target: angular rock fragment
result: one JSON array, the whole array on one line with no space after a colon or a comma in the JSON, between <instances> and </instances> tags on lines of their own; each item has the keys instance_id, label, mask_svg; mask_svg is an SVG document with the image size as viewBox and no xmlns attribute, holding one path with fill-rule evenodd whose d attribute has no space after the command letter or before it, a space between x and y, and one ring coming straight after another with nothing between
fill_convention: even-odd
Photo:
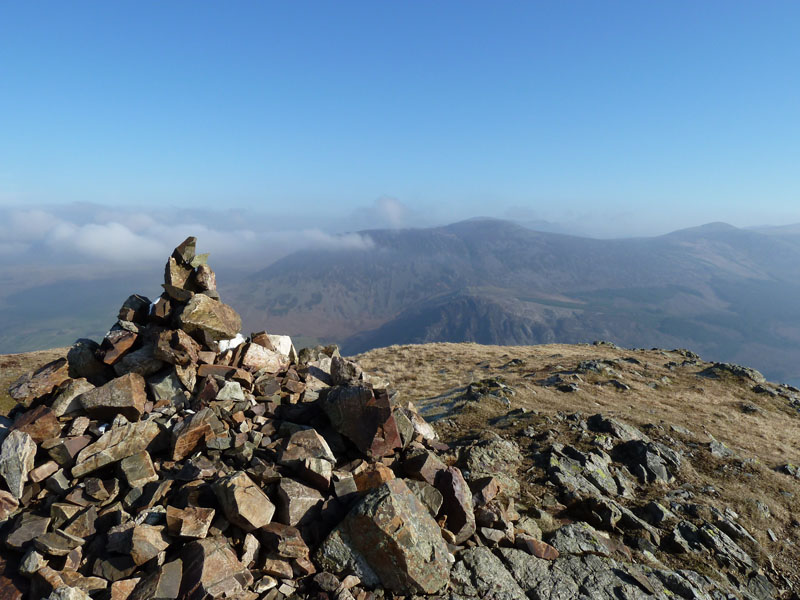
<instances>
[{"instance_id":1,"label":"angular rock fragment","mask_svg":"<svg viewBox=\"0 0 800 600\"><path fill-rule=\"evenodd\" d=\"M39 406L24 413L17 418L11 430L22 431L29 434L35 443L40 443L45 440L57 437L61 434L61 427L56 416L51 409L45 406Z\"/></svg>"},{"instance_id":2,"label":"angular rock fragment","mask_svg":"<svg viewBox=\"0 0 800 600\"><path fill-rule=\"evenodd\" d=\"M359 492L363 492L374 489L395 478L394 472L388 467L379 462L369 466L355 475L354 478L356 486Z\"/></svg>"},{"instance_id":3,"label":"angular rock fragment","mask_svg":"<svg viewBox=\"0 0 800 600\"><path fill-rule=\"evenodd\" d=\"M427 451L423 451L412 455L403 461L403 469L407 476L434 485L438 472L446 469L447 467L434 453Z\"/></svg>"},{"instance_id":4,"label":"angular rock fragment","mask_svg":"<svg viewBox=\"0 0 800 600\"><path fill-rule=\"evenodd\" d=\"M142 565L154 558L169 547L170 543L165 534L164 527L144 524L137 525L130 531L130 540L128 549L130 556L136 565Z\"/></svg>"},{"instance_id":5,"label":"angular rock fragment","mask_svg":"<svg viewBox=\"0 0 800 600\"><path fill-rule=\"evenodd\" d=\"M332 357L331 364L330 373L333 385L337 386L342 385L356 385L362 378L363 374L362 370L358 364L340 356Z\"/></svg>"},{"instance_id":6,"label":"angular rock fragment","mask_svg":"<svg viewBox=\"0 0 800 600\"><path fill-rule=\"evenodd\" d=\"M447 549L438 526L425 507L400 479L395 479L366 495L321 545L316 556L323 568L335 573L351 570L368 586L380 585L399 593L415 592L433 594L448 585L450 568Z\"/></svg>"},{"instance_id":7,"label":"angular rock fragment","mask_svg":"<svg viewBox=\"0 0 800 600\"><path fill-rule=\"evenodd\" d=\"M331 464L335 463L335 457L326 440L313 429L304 429L294 433L288 438L283 447L278 459L279 464L296 468L300 466L305 459L310 458L317 458L325 460Z\"/></svg>"},{"instance_id":8,"label":"angular rock fragment","mask_svg":"<svg viewBox=\"0 0 800 600\"><path fill-rule=\"evenodd\" d=\"M270 522L275 511L275 507L260 487L256 484L243 472L237 472L231 475L216 481L213 485L213 490L227 519L246 532L262 527Z\"/></svg>"},{"instance_id":9,"label":"angular rock fragment","mask_svg":"<svg viewBox=\"0 0 800 600\"><path fill-rule=\"evenodd\" d=\"M147 297L137 294L133 294L126 299L119 311L117 317L119 321L126 321L141 324L145 323L148 315L151 302Z\"/></svg>"},{"instance_id":10,"label":"angular rock fragment","mask_svg":"<svg viewBox=\"0 0 800 600\"><path fill-rule=\"evenodd\" d=\"M476 532L476 526L471 492L459 469L455 467L449 467L446 469L438 472L434 485L439 490L443 497L443 504L439 513L447 517L446 527L455 537L456 544L461 544Z\"/></svg>"},{"instance_id":11,"label":"angular rock fragment","mask_svg":"<svg viewBox=\"0 0 800 600\"><path fill-rule=\"evenodd\" d=\"M145 378L156 373L165 367L165 363L154 356L154 349L151 344L147 344L136 350L125 354L119 361L115 363L113 368L118 377L131 373L140 375Z\"/></svg>"},{"instance_id":12,"label":"angular rock fragment","mask_svg":"<svg viewBox=\"0 0 800 600\"><path fill-rule=\"evenodd\" d=\"M81 477L103 467L143 451L158 436L160 429L154 421L144 421L120 426L107 431L94 443L81 450L76 459L76 463L71 470L73 477Z\"/></svg>"},{"instance_id":13,"label":"angular rock fragment","mask_svg":"<svg viewBox=\"0 0 800 600\"><path fill-rule=\"evenodd\" d=\"M144 377L135 373L130 373L117 378L102 386L83 393L80 397L80 402L89 416L96 419L109 421L119 414L131 421L137 421L143 413L147 397Z\"/></svg>"},{"instance_id":14,"label":"angular rock fragment","mask_svg":"<svg viewBox=\"0 0 800 600\"><path fill-rule=\"evenodd\" d=\"M55 396L50 408L56 417L60 417L81 411L83 407L80 401L80 396L96 387L84 378L78 379L71 379L64 384L56 391Z\"/></svg>"},{"instance_id":15,"label":"angular rock fragment","mask_svg":"<svg viewBox=\"0 0 800 600\"><path fill-rule=\"evenodd\" d=\"M559 551L552 546L546 543L527 535L516 535L516 544L518 548L525 551L538 558L546 560L556 560L559 556Z\"/></svg>"},{"instance_id":16,"label":"angular rock fragment","mask_svg":"<svg viewBox=\"0 0 800 600\"><path fill-rule=\"evenodd\" d=\"M37 537L34 542L36 549L46 555L53 556L66 556L73 550L83 545L85 542L82 538L72 535L61 530L56 530Z\"/></svg>"},{"instance_id":17,"label":"angular rock fragment","mask_svg":"<svg viewBox=\"0 0 800 600\"><path fill-rule=\"evenodd\" d=\"M179 406L186 401L186 396L184 393L184 387L177 374L175 369L169 369L149 377L147 382L151 395L156 406L161 406L165 404L170 404Z\"/></svg>"},{"instance_id":18,"label":"angular rock fragment","mask_svg":"<svg viewBox=\"0 0 800 600\"><path fill-rule=\"evenodd\" d=\"M435 487L423 481L411 480L404 480L409 488L429 510L432 516L438 515L443 502L443 495Z\"/></svg>"},{"instance_id":19,"label":"angular rock fragment","mask_svg":"<svg viewBox=\"0 0 800 600\"><path fill-rule=\"evenodd\" d=\"M89 445L93 439L87 435L67 437L43 444L42 447L56 463L63 467L71 465L80 451Z\"/></svg>"},{"instance_id":20,"label":"angular rock fragment","mask_svg":"<svg viewBox=\"0 0 800 600\"><path fill-rule=\"evenodd\" d=\"M120 463L121 470L131 488L135 488L142 487L148 483L158 480L158 475L155 470L152 460L148 452L143 451L123 459Z\"/></svg>"},{"instance_id":21,"label":"angular rock fragment","mask_svg":"<svg viewBox=\"0 0 800 600\"><path fill-rule=\"evenodd\" d=\"M195 272L195 283L200 290L207 291L212 291L216 290L216 277L214 271L206 264L201 264L196 267Z\"/></svg>"},{"instance_id":22,"label":"angular rock fragment","mask_svg":"<svg viewBox=\"0 0 800 600\"><path fill-rule=\"evenodd\" d=\"M183 572L183 561L179 558L158 567L152 574L140 580L135 586L127 600L174 600L179 598L180 594L180 589Z\"/></svg>"},{"instance_id":23,"label":"angular rock fragment","mask_svg":"<svg viewBox=\"0 0 800 600\"><path fill-rule=\"evenodd\" d=\"M182 460L191 454L202 444L216 436L216 431L221 431L222 426L210 408L205 408L174 427L172 434L172 460Z\"/></svg>"},{"instance_id":24,"label":"angular rock fragment","mask_svg":"<svg viewBox=\"0 0 800 600\"><path fill-rule=\"evenodd\" d=\"M18 500L22 497L25 484L28 480L29 473L33 468L37 447L35 442L29 434L18 430L8 434L0 447L0 475L5 481L12 496Z\"/></svg>"},{"instance_id":25,"label":"angular rock fragment","mask_svg":"<svg viewBox=\"0 0 800 600\"><path fill-rule=\"evenodd\" d=\"M278 523L271 523L261 528L258 533L262 543L266 549L283 559L290 559L305 558L309 556L309 549L297 528Z\"/></svg>"},{"instance_id":26,"label":"angular rock fragment","mask_svg":"<svg viewBox=\"0 0 800 600\"><path fill-rule=\"evenodd\" d=\"M330 388L321 405L335 429L354 443L361 452L373 457L387 456L403 446L393 415L388 395L383 389L375 391L365 386L357 386L343 387Z\"/></svg>"},{"instance_id":27,"label":"angular rock fragment","mask_svg":"<svg viewBox=\"0 0 800 600\"><path fill-rule=\"evenodd\" d=\"M460 561L452 568L452 587L454 592L462 596L500 599L507 600L526 600L527 596L520 586L506 569L500 559L495 556L489 548L480 547L467 549L460 557Z\"/></svg>"},{"instance_id":28,"label":"angular rock fragment","mask_svg":"<svg viewBox=\"0 0 800 600\"><path fill-rule=\"evenodd\" d=\"M197 363L199 359L199 353L202 347L182 329L164 331L159 334L154 351L154 357L169 364L184 366Z\"/></svg>"},{"instance_id":29,"label":"angular rock fragment","mask_svg":"<svg viewBox=\"0 0 800 600\"><path fill-rule=\"evenodd\" d=\"M85 379L94 385L101 385L105 383L114 376L113 370L97 358L97 353L100 347L95 341L87 339L78 339L68 352L67 356L69 377L76 379Z\"/></svg>"},{"instance_id":30,"label":"angular rock fragment","mask_svg":"<svg viewBox=\"0 0 800 600\"><path fill-rule=\"evenodd\" d=\"M241 329L241 319L234 309L203 294L197 294L177 313L177 322L180 328L197 339L219 341L233 338Z\"/></svg>"},{"instance_id":31,"label":"angular rock fragment","mask_svg":"<svg viewBox=\"0 0 800 600\"><path fill-rule=\"evenodd\" d=\"M171 534L183 537L202 539L206 537L215 515L215 510L210 508L194 507L188 507L184 509L180 509L172 506L168 506L166 512L166 520L168 528Z\"/></svg>"},{"instance_id":32,"label":"angular rock fragment","mask_svg":"<svg viewBox=\"0 0 800 600\"><path fill-rule=\"evenodd\" d=\"M208 598L234 597L248 588L253 582L253 576L238 559L234 551L223 538L207 538L187 544L182 551L183 569L180 597L189 600L201 600Z\"/></svg>"},{"instance_id":33,"label":"angular rock fragment","mask_svg":"<svg viewBox=\"0 0 800 600\"><path fill-rule=\"evenodd\" d=\"M14 401L27 407L35 399L47 395L69 379L69 365L66 358L60 358L49 363L32 373L24 375L15 381L9 389L9 394Z\"/></svg>"},{"instance_id":34,"label":"angular rock fragment","mask_svg":"<svg viewBox=\"0 0 800 600\"><path fill-rule=\"evenodd\" d=\"M292 526L302 526L318 517L324 500L323 496L315 489L288 478L283 478L278 486L277 493L278 508L276 518L281 523Z\"/></svg>"},{"instance_id":35,"label":"angular rock fragment","mask_svg":"<svg viewBox=\"0 0 800 600\"><path fill-rule=\"evenodd\" d=\"M50 517L45 517L29 513L23 513L16 518L12 527L5 538L4 542L7 547L17 551L22 550L25 546L46 533L51 521Z\"/></svg>"},{"instance_id":36,"label":"angular rock fragment","mask_svg":"<svg viewBox=\"0 0 800 600\"><path fill-rule=\"evenodd\" d=\"M53 591L47 598L46 600L91 600L91 597L85 592L79 588L67 586L60 586Z\"/></svg>"},{"instance_id":37,"label":"angular rock fragment","mask_svg":"<svg viewBox=\"0 0 800 600\"><path fill-rule=\"evenodd\" d=\"M15 513L19 506L18 498L17 498L11 493L4 490L0 490L0 523L4 522L8 519Z\"/></svg>"},{"instance_id":38,"label":"angular rock fragment","mask_svg":"<svg viewBox=\"0 0 800 600\"><path fill-rule=\"evenodd\" d=\"M122 356L132 348L138 339L138 333L133 332L123 329L118 329L108 333L103 340L97 353L102 356L102 363L112 366L122 358Z\"/></svg>"},{"instance_id":39,"label":"angular rock fragment","mask_svg":"<svg viewBox=\"0 0 800 600\"><path fill-rule=\"evenodd\" d=\"M254 371L263 371L265 373L274 374L284 370L289 366L288 358L276 351L267 349L261 345L254 343L248 343L243 346L240 361L241 367Z\"/></svg>"}]
</instances>

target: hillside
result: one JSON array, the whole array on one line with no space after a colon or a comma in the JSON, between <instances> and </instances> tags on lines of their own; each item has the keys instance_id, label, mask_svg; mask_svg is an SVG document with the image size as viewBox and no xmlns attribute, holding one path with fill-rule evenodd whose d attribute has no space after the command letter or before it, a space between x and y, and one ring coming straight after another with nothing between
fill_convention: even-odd
<instances>
[{"instance_id":1,"label":"hillside","mask_svg":"<svg viewBox=\"0 0 800 600\"><path fill-rule=\"evenodd\" d=\"M752 364L776 380L796 382L800 377L800 314L793 299L800 293L800 237L794 234L770 235L715 223L655 238L599 240L532 231L505 221L472 220L440 228L362 232L375 243L372 251L308 252L294 254L226 290L242 308L245 323L270 322L282 330L338 342L350 354L391 344L441 341L498 344L578 343L606 339L627 347L687 347L713 359Z\"/></svg>"}]
</instances>

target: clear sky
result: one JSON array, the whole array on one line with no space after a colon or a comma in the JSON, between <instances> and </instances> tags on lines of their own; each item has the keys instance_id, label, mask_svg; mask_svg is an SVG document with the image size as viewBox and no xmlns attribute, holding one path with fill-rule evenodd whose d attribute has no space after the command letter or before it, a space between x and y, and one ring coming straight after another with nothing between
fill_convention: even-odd
<instances>
[{"instance_id":1,"label":"clear sky","mask_svg":"<svg viewBox=\"0 0 800 600\"><path fill-rule=\"evenodd\" d=\"M450 221L475 215L608 223L647 233L719 219L739 225L800 222L800 3L792 1L643 1L488 2L455 1L349 2L137 1L3 2L0 6L0 206L59 205L86 201L112 207L153 206L253 209L291 219L348 214L381 198L392 198L422 221Z\"/></svg>"}]
</instances>

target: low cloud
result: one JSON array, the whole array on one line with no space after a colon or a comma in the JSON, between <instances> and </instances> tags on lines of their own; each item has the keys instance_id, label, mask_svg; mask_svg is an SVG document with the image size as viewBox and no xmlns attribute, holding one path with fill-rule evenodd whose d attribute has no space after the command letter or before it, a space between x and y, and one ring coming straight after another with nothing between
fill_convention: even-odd
<instances>
[{"instance_id":1,"label":"low cloud","mask_svg":"<svg viewBox=\"0 0 800 600\"><path fill-rule=\"evenodd\" d=\"M137 210L82 204L54 207L20 208L0 208L0 257L7 266L14 264L68 264L99 263L126 266L147 266L162 261L177 244L190 235L198 237L198 251L211 253L216 263L235 264L244 268L262 268L279 258L300 249L324 248L329 251L344 250L365 250L372 247L372 240L367 236L355 233L339 234L327 232L316 226L300 228L288 227L277 229L285 220L269 220L254 214L205 211L194 213L187 220L185 212L175 209L145 212ZM241 223L251 223L251 227L241 227Z\"/></svg>"}]
</instances>

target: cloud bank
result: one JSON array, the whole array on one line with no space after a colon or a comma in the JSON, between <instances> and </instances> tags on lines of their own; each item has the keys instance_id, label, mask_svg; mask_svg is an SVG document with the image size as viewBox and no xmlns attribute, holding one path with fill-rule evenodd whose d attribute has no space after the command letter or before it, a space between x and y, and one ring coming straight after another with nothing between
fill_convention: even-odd
<instances>
[{"instance_id":1,"label":"cloud bank","mask_svg":"<svg viewBox=\"0 0 800 600\"><path fill-rule=\"evenodd\" d=\"M15 264L37 264L94 263L149 266L164 259L174 247L189 235L198 236L198 251L212 253L215 263L234 263L243 267L263 268L271 262L296 250L322 248L331 251L369 249L373 244L368 236L355 233L331 233L312 223L298 227L297 222L286 218L270 219L262 215L240 211L191 211L172 209L144 212L136 209L84 204L74 204L49 207L0 207L0 260L8 266Z\"/></svg>"}]
</instances>

